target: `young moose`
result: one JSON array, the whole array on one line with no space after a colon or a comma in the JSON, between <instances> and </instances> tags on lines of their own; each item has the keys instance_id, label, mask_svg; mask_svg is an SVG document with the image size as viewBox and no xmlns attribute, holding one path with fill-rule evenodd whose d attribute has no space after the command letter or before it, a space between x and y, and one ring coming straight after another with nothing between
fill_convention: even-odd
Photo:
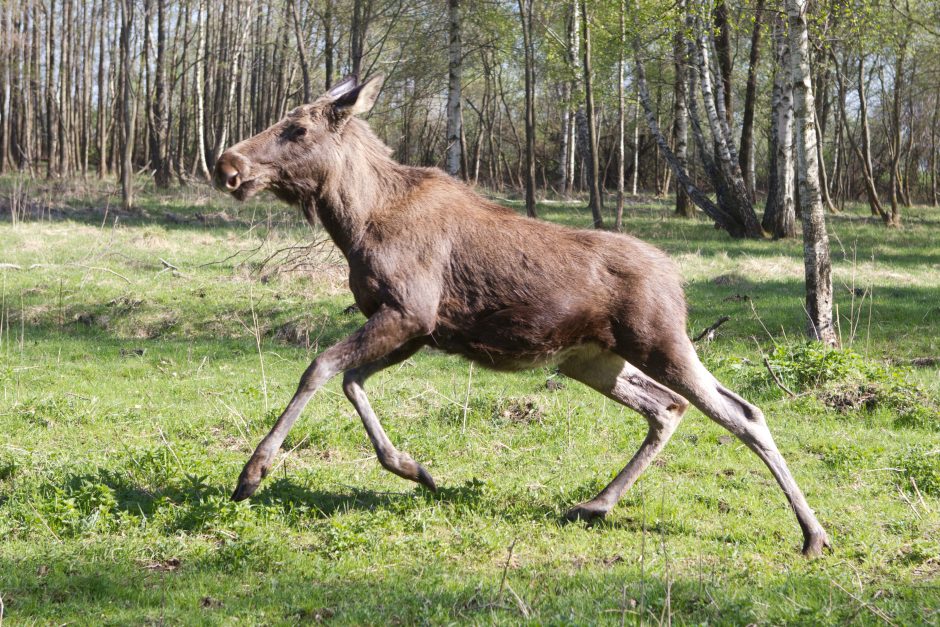
<instances>
[{"instance_id":1,"label":"young moose","mask_svg":"<svg viewBox=\"0 0 940 627\"><path fill-rule=\"evenodd\" d=\"M219 159L215 169L216 185L242 200L267 189L286 202L300 206L311 223L316 215L349 263L349 288L368 321L357 331L319 355L303 374L298 390L243 469L232 499L245 500L256 491L293 423L316 391L336 374L343 373L343 390L360 416L383 468L435 491L435 482L426 469L391 443L366 397L364 382L376 372L403 361L427 344L466 357L485 367L510 371L556 363L560 371L641 414L650 426L644 441L622 471L594 498L571 509L566 518L588 520L606 515L670 439L690 402L741 440L768 465L795 513L804 536L803 554L819 555L829 540L777 449L760 410L720 384L700 362L686 332L686 306L678 272L663 252L631 237L607 232L575 230L527 218L483 199L466 186L435 169L407 167L392 160L388 149L356 115L370 111L382 85L377 77L360 84L350 76L311 104L296 108L274 126L230 148Z\"/></svg>"}]
</instances>

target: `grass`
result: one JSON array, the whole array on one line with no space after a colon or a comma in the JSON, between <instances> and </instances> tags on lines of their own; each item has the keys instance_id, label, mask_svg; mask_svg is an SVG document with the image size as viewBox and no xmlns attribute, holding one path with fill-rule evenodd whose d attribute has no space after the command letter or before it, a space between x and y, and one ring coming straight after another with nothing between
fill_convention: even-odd
<instances>
[{"instance_id":1,"label":"grass","mask_svg":"<svg viewBox=\"0 0 940 627\"><path fill-rule=\"evenodd\" d=\"M937 624L940 618L940 438L938 367L909 367L909 359L940 356L940 250L938 210L912 207L902 230L886 230L855 208L830 220L843 354L817 355L802 345L800 242L734 242L703 221L676 220L659 200L628 207L627 230L670 251L687 279L692 334L726 314L732 318L700 352L718 376L762 406L785 457L834 543L834 553L812 562L799 557L800 532L781 494L756 456L693 410L663 453L603 524L563 524L565 508L596 493L626 462L645 434L643 419L547 369L512 375L489 372L447 355L427 351L369 381L370 397L392 440L428 467L442 489L434 496L380 469L358 419L335 380L317 395L289 436L277 469L249 503L227 500L242 465L290 396L303 369L319 351L363 323L348 307L344 265L328 247L286 251L262 267L271 253L312 240L294 213L265 199L238 206L205 189L164 194L145 189L137 213L115 212L116 196L108 184L42 183L0 178L0 200L23 188L41 207L0 225L0 265L0 287L0 593L7 622L20 623L436 623ZM586 227L591 217L578 203L546 203L539 208L544 219ZM761 361L765 354L796 395L792 399L771 381ZM898 420L911 407L917 419Z\"/></svg>"}]
</instances>

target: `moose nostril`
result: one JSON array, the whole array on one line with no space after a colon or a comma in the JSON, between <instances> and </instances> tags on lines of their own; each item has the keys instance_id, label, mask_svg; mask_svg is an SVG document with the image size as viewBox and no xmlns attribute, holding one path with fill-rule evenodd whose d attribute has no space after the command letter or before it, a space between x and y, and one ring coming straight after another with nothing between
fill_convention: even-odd
<instances>
[{"instance_id":1,"label":"moose nostril","mask_svg":"<svg viewBox=\"0 0 940 627\"><path fill-rule=\"evenodd\" d=\"M235 190L238 188L241 181L238 173L230 174L226 179L226 187L230 190Z\"/></svg>"}]
</instances>

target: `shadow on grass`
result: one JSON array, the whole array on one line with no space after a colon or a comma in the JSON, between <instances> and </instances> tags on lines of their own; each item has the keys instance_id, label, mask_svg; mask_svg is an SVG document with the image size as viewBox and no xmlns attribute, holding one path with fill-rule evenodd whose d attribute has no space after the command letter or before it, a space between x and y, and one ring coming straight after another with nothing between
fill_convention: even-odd
<instances>
[{"instance_id":1,"label":"shadow on grass","mask_svg":"<svg viewBox=\"0 0 940 627\"><path fill-rule=\"evenodd\" d=\"M805 316L803 309L804 289L800 280L770 280L755 282L731 275L724 282L696 281L685 285L690 311L690 336L698 333L702 324L709 324L720 315L730 315L733 319L722 327L719 337L735 336L747 338L753 335L766 340L765 327L776 335L782 327L788 336L801 337ZM229 351L256 352L254 338L242 337L220 338L219 330L211 325L198 323L184 332L171 327L150 339L127 338L108 328L80 321L71 321L61 325L45 323L25 327L25 333L31 342L58 342L64 337L93 342L105 353L121 354L121 349L155 348L187 351L200 344L212 344ZM928 343L940 326L940 287L893 285L875 288L870 305L873 339L879 340L880 327L901 329L918 334L912 340ZM319 346L326 348L354 332L365 321L361 315L344 313L344 304L321 300L317 305L328 310L328 318L317 339ZM845 287L836 285L836 300L844 319L839 322L848 332L852 295ZM106 314L112 309L107 302L88 307L88 318ZM856 318L864 313L864 328L868 332L869 305L865 304L864 312L854 311ZM279 328L268 329L266 341L272 341ZM856 310L862 306L861 296L856 294L854 301ZM756 308L760 321L754 317L751 304Z\"/></svg>"},{"instance_id":2,"label":"shadow on grass","mask_svg":"<svg viewBox=\"0 0 940 627\"><path fill-rule=\"evenodd\" d=\"M113 509L150 520L160 516L167 532L198 532L227 517L241 505L230 502L230 496L235 484L234 474L231 486L205 483L201 477L169 475L161 479L144 482L132 478L126 467L117 469L99 468L97 472L67 475L61 482L71 495L88 494L88 488L99 489L104 486L113 497ZM472 480L456 486L443 486L433 493L416 486L411 491L385 492L345 485L335 491L309 487L294 478L277 478L264 483L259 491L247 501L249 507L266 508L288 514L300 509L306 519L325 519L355 511L374 511L384 510L395 512L436 504L447 504L474 512L487 511L481 482ZM544 519L548 508L527 506L532 519ZM77 501L89 500L79 495ZM159 486L145 485L159 482Z\"/></svg>"},{"instance_id":3,"label":"shadow on grass","mask_svg":"<svg viewBox=\"0 0 940 627\"><path fill-rule=\"evenodd\" d=\"M242 617L254 624L335 621L344 624L435 624L456 622L518 624L527 620L547 624L663 624L667 615L670 622L698 624L877 624L886 617L895 624L930 624L936 617L938 601L932 588L884 578L860 592L847 572L843 578L822 568L813 574L788 572L769 576L750 575L744 564L732 558L710 559L697 574L682 565L649 567L637 556L615 556L580 562L576 566L530 564L504 572L499 565L486 565L467 573L460 564L375 565L361 570L331 559L275 548L276 561L253 560L237 566L221 567L218 560L229 548L157 563L99 549L89 556L89 546L67 545L25 558L0 558L0 587L4 592L7 618L17 622L214 623Z\"/></svg>"}]
</instances>

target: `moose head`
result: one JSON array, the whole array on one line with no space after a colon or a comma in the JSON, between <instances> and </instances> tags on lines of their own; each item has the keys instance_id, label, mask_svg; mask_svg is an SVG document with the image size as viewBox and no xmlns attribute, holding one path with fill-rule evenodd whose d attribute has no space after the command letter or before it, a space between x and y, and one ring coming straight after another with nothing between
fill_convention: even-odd
<instances>
[{"instance_id":1,"label":"moose head","mask_svg":"<svg viewBox=\"0 0 940 627\"><path fill-rule=\"evenodd\" d=\"M237 199L244 200L267 188L282 200L294 204L315 193L328 177L343 172L345 156L342 139L346 128L353 117L371 110L380 91L383 80L381 76L375 76L359 84L355 76L349 76L339 82L312 103L297 107L286 114L284 118L258 134L242 141L225 151L217 161L214 175L216 187L231 194Z\"/></svg>"}]
</instances>

